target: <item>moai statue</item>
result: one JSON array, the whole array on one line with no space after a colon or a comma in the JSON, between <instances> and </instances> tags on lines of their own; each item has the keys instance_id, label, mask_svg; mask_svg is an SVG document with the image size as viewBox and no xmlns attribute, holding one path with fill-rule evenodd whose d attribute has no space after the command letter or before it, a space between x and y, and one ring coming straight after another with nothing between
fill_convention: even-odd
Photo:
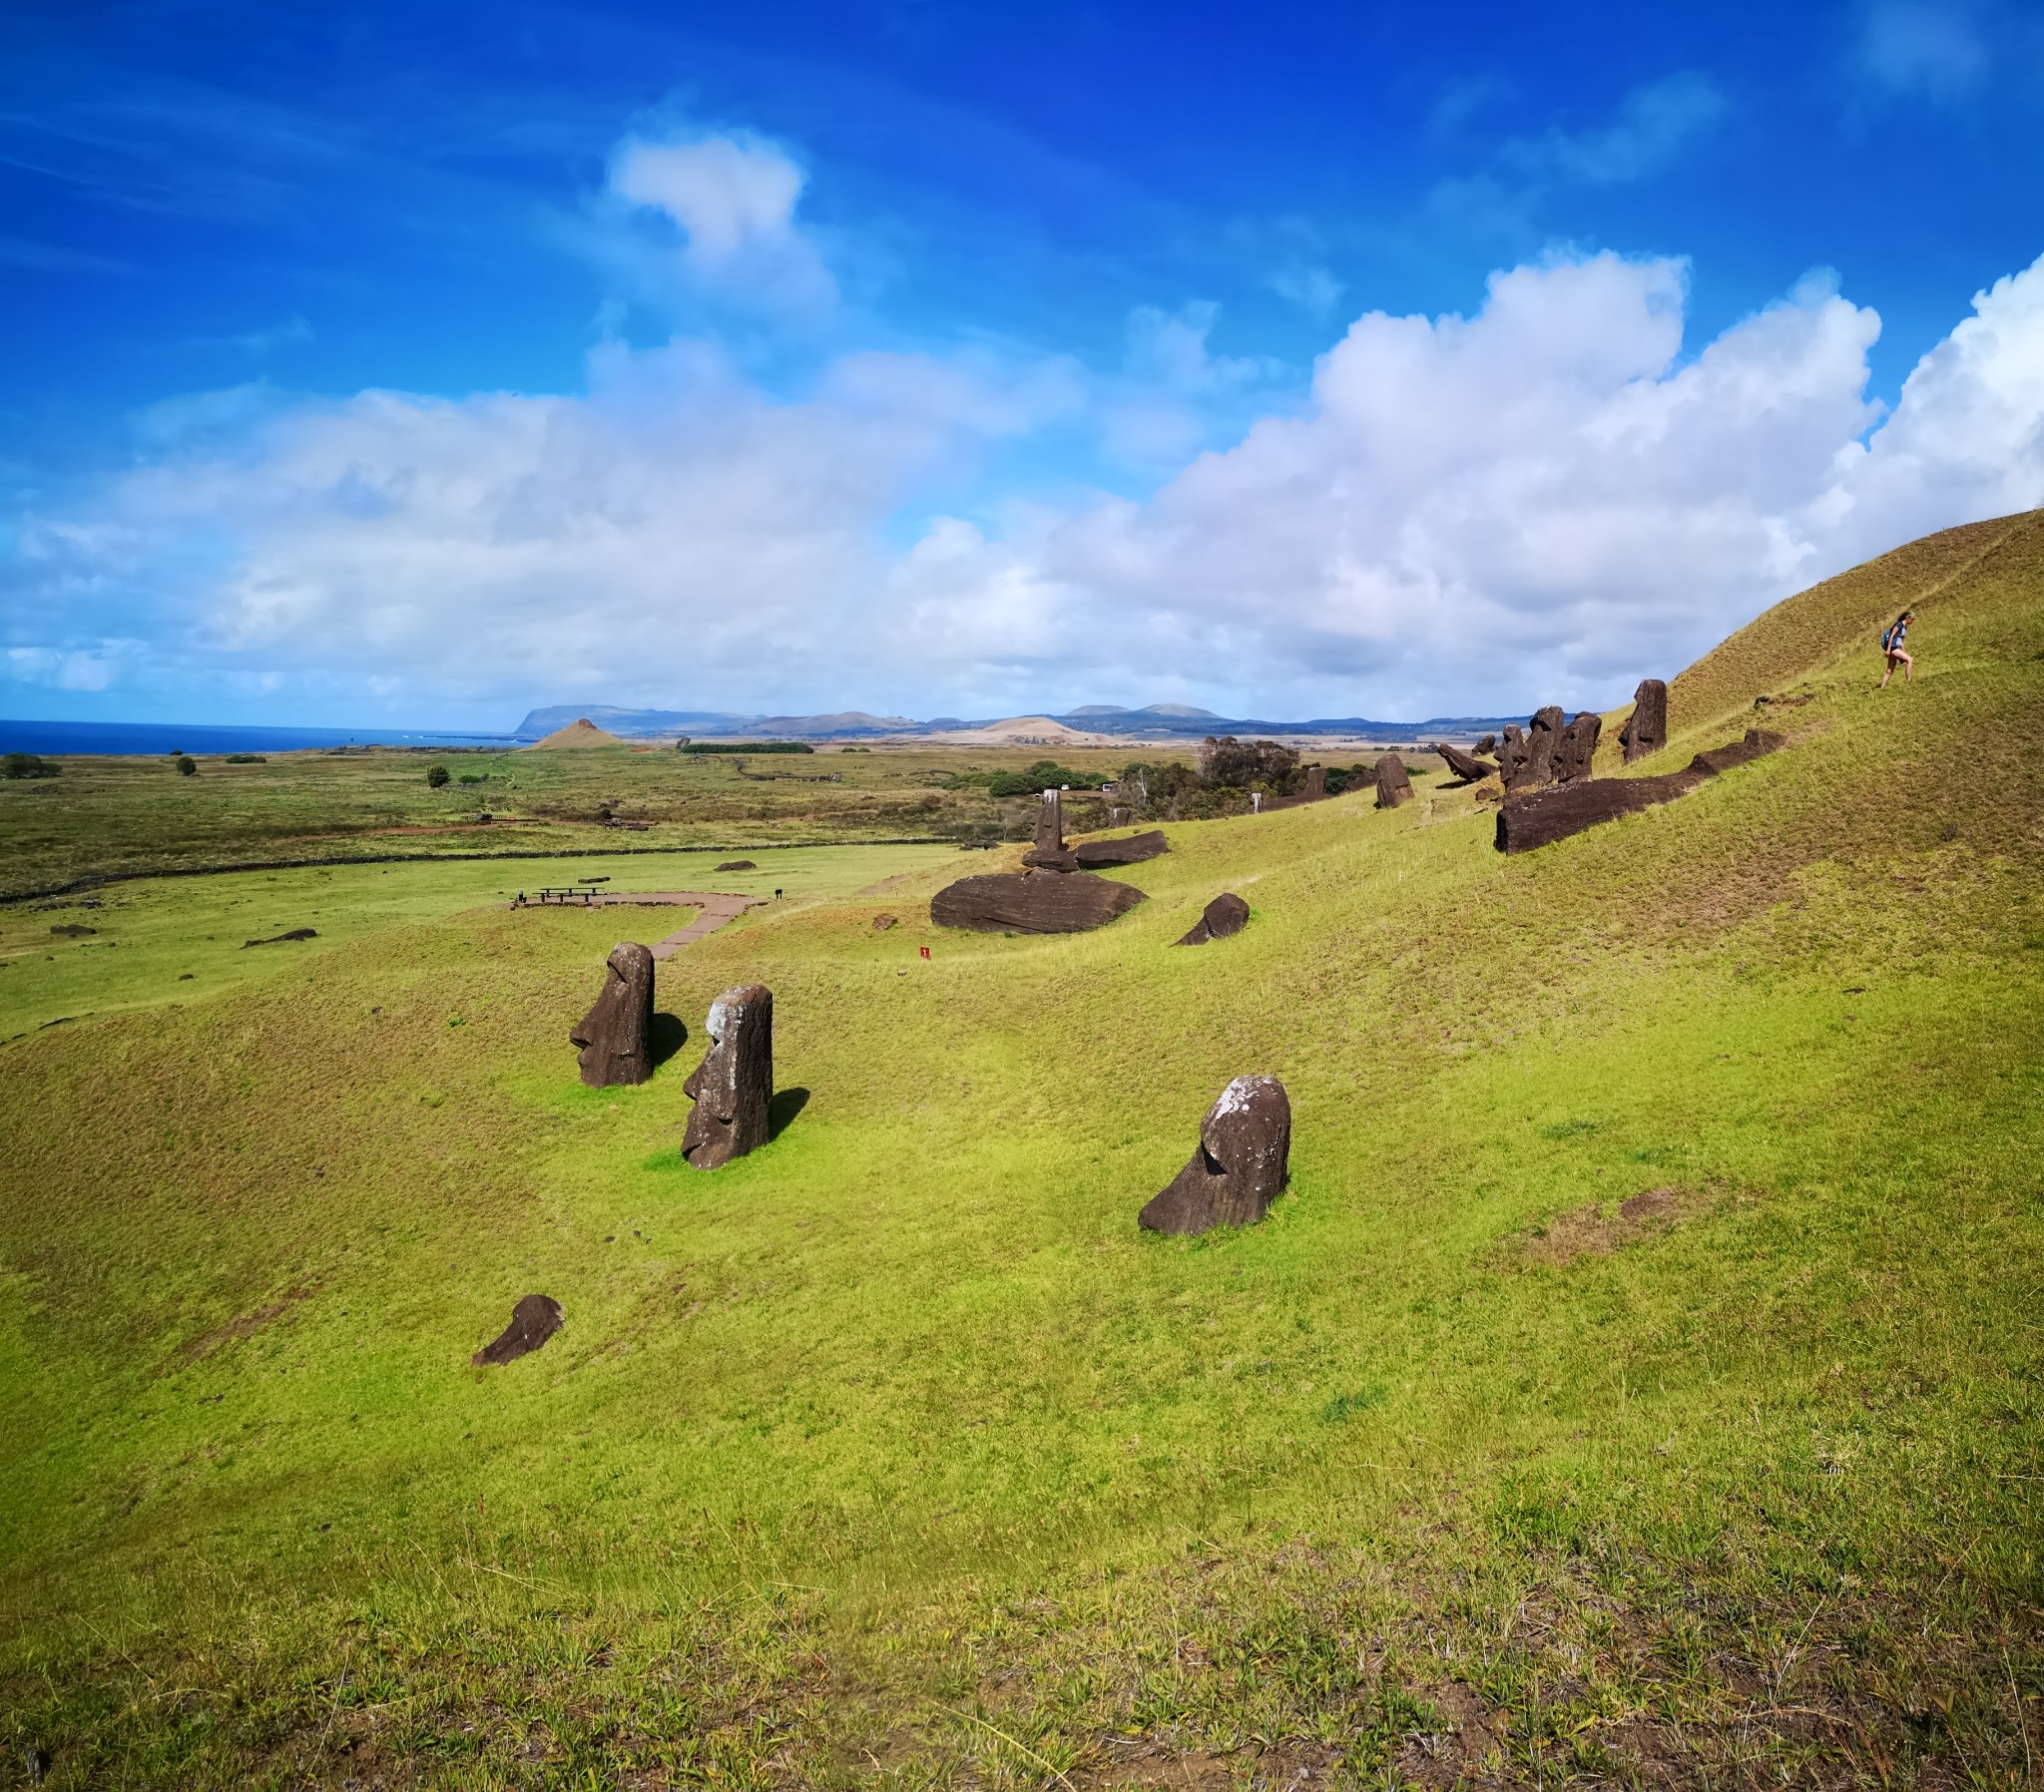
<instances>
[{"instance_id":1,"label":"moai statue","mask_svg":"<svg viewBox=\"0 0 2044 1792\"><path fill-rule=\"evenodd\" d=\"M591 1088L640 1085L652 1077L651 1036L655 987L654 959L648 946L630 942L617 944L607 961L606 982L594 1005L570 1033L570 1042L581 1048L579 1059L581 1080Z\"/></svg>"},{"instance_id":2,"label":"moai statue","mask_svg":"<svg viewBox=\"0 0 2044 1792\"><path fill-rule=\"evenodd\" d=\"M712 1003L706 1024L712 1048L684 1085L684 1092L695 1104L684 1134L683 1155L695 1168L714 1169L767 1141L772 1091L772 996L766 986L752 985L727 990Z\"/></svg>"},{"instance_id":3,"label":"moai statue","mask_svg":"<svg viewBox=\"0 0 2044 1792\"><path fill-rule=\"evenodd\" d=\"M1222 1093L1201 1122L1199 1147L1179 1175L1140 1211L1140 1227L1170 1234L1197 1234L1219 1224L1248 1225L1263 1218L1285 1184L1291 1120L1288 1099L1280 1080L1270 1076L1237 1077Z\"/></svg>"},{"instance_id":4,"label":"moai statue","mask_svg":"<svg viewBox=\"0 0 2044 1792\"><path fill-rule=\"evenodd\" d=\"M1413 799L1414 793L1408 774L1401 757L1394 752L1381 755L1375 766L1376 790L1376 807L1380 809L1394 808Z\"/></svg>"},{"instance_id":5,"label":"moai statue","mask_svg":"<svg viewBox=\"0 0 2044 1792\"><path fill-rule=\"evenodd\" d=\"M1563 730L1556 743L1552 761L1553 778L1558 783L1566 783L1590 776L1601 729L1601 715L1593 711L1583 711Z\"/></svg>"},{"instance_id":6,"label":"moai statue","mask_svg":"<svg viewBox=\"0 0 2044 1792\"><path fill-rule=\"evenodd\" d=\"M1668 690L1664 680L1649 678L1641 681L1636 690L1633 711L1621 732L1620 738L1625 762L1630 763L1666 746L1668 737Z\"/></svg>"},{"instance_id":7,"label":"moai statue","mask_svg":"<svg viewBox=\"0 0 2044 1792\"><path fill-rule=\"evenodd\" d=\"M1062 832L1061 789L1047 789L1042 792L1032 849L1024 855L1023 864L1034 868L1064 872L1077 870L1077 862L1066 848Z\"/></svg>"},{"instance_id":8,"label":"moai statue","mask_svg":"<svg viewBox=\"0 0 2044 1792\"><path fill-rule=\"evenodd\" d=\"M1303 800L1317 800L1326 797L1326 771L1324 765L1315 763L1306 767L1301 795Z\"/></svg>"}]
</instances>

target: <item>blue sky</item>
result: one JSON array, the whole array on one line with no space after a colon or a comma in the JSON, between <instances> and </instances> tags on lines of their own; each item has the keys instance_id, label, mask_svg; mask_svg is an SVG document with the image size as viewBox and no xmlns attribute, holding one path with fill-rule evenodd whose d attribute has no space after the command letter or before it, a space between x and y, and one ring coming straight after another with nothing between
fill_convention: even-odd
<instances>
[{"instance_id":1,"label":"blue sky","mask_svg":"<svg viewBox=\"0 0 2044 1792\"><path fill-rule=\"evenodd\" d=\"M1923 530L2044 501L2044 9L1998 0L1689 7L684 6L72 4L13 8L0 34L0 551L1 714L489 725L547 700L972 713L1173 697L1268 716L1612 703L1798 585Z\"/></svg>"}]
</instances>

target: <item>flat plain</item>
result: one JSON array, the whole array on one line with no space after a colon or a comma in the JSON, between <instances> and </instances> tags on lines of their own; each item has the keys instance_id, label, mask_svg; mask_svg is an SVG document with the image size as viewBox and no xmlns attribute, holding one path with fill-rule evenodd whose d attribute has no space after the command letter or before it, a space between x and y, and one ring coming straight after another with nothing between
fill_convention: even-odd
<instances>
[{"instance_id":1,"label":"flat plain","mask_svg":"<svg viewBox=\"0 0 2044 1792\"><path fill-rule=\"evenodd\" d=\"M1676 802L1518 858L1493 851L1491 810L1431 777L1393 813L1359 793L1256 817L1170 824L1171 853L1118 874L1150 899L1097 934L1020 939L931 928L927 897L1016 849L831 847L802 886L660 966L658 1002L691 1036L643 1088L585 1091L565 1039L625 926L618 915L508 910L515 862L333 867L122 883L5 910L0 1109L0 1742L65 1786L2024 1784L2044 1748L2044 1340L2038 1329L2044 1076L2044 515L1935 536L1782 605L1674 682L1668 771L1762 719L1789 744ZM1183 1163L1214 1094L1247 1071L1281 1075L1295 1110L1291 1186L1260 1227L1186 1241L1141 1235L1134 1213ZM755 979L774 990L781 1130L762 1151L706 1176L677 1155L709 1000ZM50 779L37 877L133 867ZM560 1336L505 1370L468 1363L527 1291L562 1301ZM1918 608L1916 682L1878 692L1874 632L1906 601ZM1222 888L1252 904L1244 934L1196 951L1170 945ZM582 867L642 887L697 887L666 856ZM241 947L276 922L320 929L294 946Z\"/></svg>"}]
</instances>

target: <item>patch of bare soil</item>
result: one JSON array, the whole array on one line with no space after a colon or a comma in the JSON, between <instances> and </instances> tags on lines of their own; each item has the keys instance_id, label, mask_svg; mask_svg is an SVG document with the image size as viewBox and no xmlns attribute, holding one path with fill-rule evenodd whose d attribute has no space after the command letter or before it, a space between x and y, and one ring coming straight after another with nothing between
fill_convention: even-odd
<instances>
[{"instance_id":1,"label":"patch of bare soil","mask_svg":"<svg viewBox=\"0 0 2044 1792\"><path fill-rule=\"evenodd\" d=\"M1099 1759L1074 1771L1065 1782L1080 1792L1109 1788L1169 1788L1176 1792L1230 1792L1239 1787L1268 1788L1272 1791L1332 1785L1341 1752L1331 1744L1306 1741L1284 1741L1232 1754L1176 1750L1147 1738L1110 1736L1099 1746Z\"/></svg>"},{"instance_id":2,"label":"patch of bare soil","mask_svg":"<svg viewBox=\"0 0 2044 1792\"><path fill-rule=\"evenodd\" d=\"M231 1342L251 1337L286 1312L292 1306L316 1292L316 1284L308 1284L293 1289L250 1313L226 1322L203 1333L186 1345L179 1354L182 1362L196 1362Z\"/></svg>"},{"instance_id":3,"label":"patch of bare soil","mask_svg":"<svg viewBox=\"0 0 2044 1792\"><path fill-rule=\"evenodd\" d=\"M1560 1267L1586 1256L1611 1254L1623 1246L1671 1230L1695 1201L1690 1192L1668 1185L1637 1192L1619 1203L1615 1211L1608 1212L1602 1202L1592 1201L1562 1214L1531 1232L1520 1252L1526 1260Z\"/></svg>"},{"instance_id":4,"label":"patch of bare soil","mask_svg":"<svg viewBox=\"0 0 2044 1792\"><path fill-rule=\"evenodd\" d=\"M1437 1729L1407 1737L1397 1749L1395 1765L1402 1782L1429 1788L1446 1788L1469 1783L1486 1773L1507 1732L1505 1713L1489 1709L1474 1688L1458 1680L1432 1688L1428 1696L1441 1721Z\"/></svg>"}]
</instances>

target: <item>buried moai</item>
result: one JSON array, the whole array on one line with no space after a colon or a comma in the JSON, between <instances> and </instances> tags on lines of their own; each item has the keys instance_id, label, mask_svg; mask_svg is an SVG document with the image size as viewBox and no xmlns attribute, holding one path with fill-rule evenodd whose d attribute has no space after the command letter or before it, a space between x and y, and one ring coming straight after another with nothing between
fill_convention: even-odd
<instances>
[{"instance_id":1,"label":"buried moai","mask_svg":"<svg viewBox=\"0 0 2044 1792\"><path fill-rule=\"evenodd\" d=\"M1405 766L1399 754L1392 752L1381 755L1375 765L1376 805L1378 809L1394 808L1413 799L1414 792Z\"/></svg>"},{"instance_id":2,"label":"buried moai","mask_svg":"<svg viewBox=\"0 0 2044 1792\"><path fill-rule=\"evenodd\" d=\"M684 1081L684 1093L696 1104L687 1123L682 1153L696 1169L714 1169L767 1142L772 1092L772 993L758 984L728 989L712 1003L706 1026L712 1045L702 1064Z\"/></svg>"},{"instance_id":3,"label":"buried moai","mask_svg":"<svg viewBox=\"0 0 2044 1792\"><path fill-rule=\"evenodd\" d=\"M1066 848L1062 828L1061 790L1047 789L1042 792L1032 848L1023 858L1023 864L1039 869L1068 872L1078 869L1078 861Z\"/></svg>"},{"instance_id":4,"label":"buried moai","mask_svg":"<svg viewBox=\"0 0 2044 1792\"><path fill-rule=\"evenodd\" d=\"M511 1322L495 1339L471 1356L472 1366L501 1366L539 1349L562 1327L564 1314L560 1303L546 1294L534 1293L523 1297L515 1304Z\"/></svg>"},{"instance_id":5,"label":"buried moai","mask_svg":"<svg viewBox=\"0 0 2044 1792\"><path fill-rule=\"evenodd\" d=\"M1636 690L1633 711L1621 732L1620 738L1625 762L1630 763L1666 746L1668 738L1668 686L1662 679L1649 678L1641 681Z\"/></svg>"},{"instance_id":6,"label":"buried moai","mask_svg":"<svg viewBox=\"0 0 2044 1792\"><path fill-rule=\"evenodd\" d=\"M1243 898L1232 892L1224 892L1208 904L1200 919L1189 932L1174 944L1181 946L1196 946L1231 937L1242 932L1250 917L1250 907Z\"/></svg>"},{"instance_id":7,"label":"buried moai","mask_svg":"<svg viewBox=\"0 0 2044 1792\"><path fill-rule=\"evenodd\" d=\"M1562 730L1556 742L1552 760L1553 780L1558 783L1566 783L1590 776L1602 725L1601 715L1592 711L1583 711Z\"/></svg>"},{"instance_id":8,"label":"buried moai","mask_svg":"<svg viewBox=\"0 0 2044 1792\"><path fill-rule=\"evenodd\" d=\"M594 1005L571 1031L570 1042L579 1047L580 1080L591 1088L639 1085L649 1080L653 1071L651 1044L655 975L652 951L643 944L627 942L616 946L607 960L605 984Z\"/></svg>"},{"instance_id":9,"label":"buried moai","mask_svg":"<svg viewBox=\"0 0 2044 1792\"><path fill-rule=\"evenodd\" d=\"M1272 1076L1247 1076L1233 1080L1210 1109L1201 1125L1199 1146L1176 1178L1141 1210L1138 1224L1145 1229L1180 1235L1200 1233L1220 1224L1242 1226L1261 1221L1286 1183L1291 1114L1282 1082Z\"/></svg>"},{"instance_id":10,"label":"buried moai","mask_svg":"<svg viewBox=\"0 0 2044 1792\"><path fill-rule=\"evenodd\" d=\"M1464 783L1476 782L1495 773L1498 769L1494 764L1461 749L1448 741L1433 742L1432 750L1441 757L1455 778Z\"/></svg>"}]
</instances>

